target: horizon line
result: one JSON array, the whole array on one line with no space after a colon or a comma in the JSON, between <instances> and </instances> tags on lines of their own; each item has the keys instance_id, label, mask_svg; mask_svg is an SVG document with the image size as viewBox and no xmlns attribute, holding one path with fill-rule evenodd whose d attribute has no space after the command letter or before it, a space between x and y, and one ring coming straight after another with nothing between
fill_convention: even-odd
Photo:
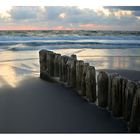
<instances>
[{"instance_id":1,"label":"horizon line","mask_svg":"<svg viewBox=\"0 0 140 140\"><path fill-rule=\"evenodd\" d=\"M94 29L93 30L91 29L56 29L58 30L52 29L41 29L43 30L35 29L26 29L28 30L24 29L14 29L6 30L8 29L3 29L1 30L0 28L0 31L121 31L119 32L123 31L121 32L125 31L129 31L132 32L130 31L134 32L132 31L139 32L140 32L140 30L112 30L102 29L103 30L96 29L98 30Z\"/></svg>"}]
</instances>

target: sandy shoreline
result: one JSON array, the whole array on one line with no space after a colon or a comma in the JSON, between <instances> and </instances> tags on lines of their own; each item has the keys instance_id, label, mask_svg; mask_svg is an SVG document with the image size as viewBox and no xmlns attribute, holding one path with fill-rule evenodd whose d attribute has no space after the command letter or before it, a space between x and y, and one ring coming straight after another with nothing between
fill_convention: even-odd
<instances>
[{"instance_id":1,"label":"sandy shoreline","mask_svg":"<svg viewBox=\"0 0 140 140\"><path fill-rule=\"evenodd\" d=\"M105 110L100 109L93 104L89 103L80 97L76 92L69 88L66 88L56 83L51 83L44 81L39 78L39 59L28 60L28 62L25 58L18 61L1 62L0 65L0 113L1 111L0 120L0 133L127 133L127 124L122 120L116 119L112 117L111 113ZM117 72L121 75L129 79L138 81L140 78L140 71L132 70L114 70L104 69L105 71L110 72ZM7 59L11 60L11 58L16 59L16 53L12 54L13 53L8 52ZM36 58L37 53L31 52L33 53L29 53L30 58ZM21 52L21 56L24 55L25 52ZM4 52L2 56L4 57ZM97 73L99 70L97 68ZM8 55L11 54L11 56Z\"/></svg>"}]
</instances>

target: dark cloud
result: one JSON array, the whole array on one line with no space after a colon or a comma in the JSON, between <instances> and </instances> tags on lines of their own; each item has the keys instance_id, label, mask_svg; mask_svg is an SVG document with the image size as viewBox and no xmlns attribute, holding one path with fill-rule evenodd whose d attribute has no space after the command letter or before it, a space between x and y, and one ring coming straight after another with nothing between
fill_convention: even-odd
<instances>
[{"instance_id":1,"label":"dark cloud","mask_svg":"<svg viewBox=\"0 0 140 140\"><path fill-rule=\"evenodd\" d=\"M132 11L132 14L137 17L138 16L139 18L140 14L140 6L106 6L105 8L112 10L123 10Z\"/></svg>"},{"instance_id":2,"label":"dark cloud","mask_svg":"<svg viewBox=\"0 0 140 140\"><path fill-rule=\"evenodd\" d=\"M104 6L104 8L115 10L125 10L136 11L140 11L140 6Z\"/></svg>"},{"instance_id":3,"label":"dark cloud","mask_svg":"<svg viewBox=\"0 0 140 140\"><path fill-rule=\"evenodd\" d=\"M125 10L132 11L132 14L137 17L138 16L140 16L140 6L106 6L105 8L112 10Z\"/></svg>"}]
</instances>

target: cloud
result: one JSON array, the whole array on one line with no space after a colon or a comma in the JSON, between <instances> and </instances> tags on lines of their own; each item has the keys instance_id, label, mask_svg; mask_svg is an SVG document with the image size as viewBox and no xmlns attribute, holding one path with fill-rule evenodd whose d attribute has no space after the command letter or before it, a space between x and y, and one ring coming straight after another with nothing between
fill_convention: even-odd
<instances>
[{"instance_id":1,"label":"cloud","mask_svg":"<svg viewBox=\"0 0 140 140\"><path fill-rule=\"evenodd\" d=\"M126 10L135 11L139 11L140 10L140 6L105 6L103 7L107 9L118 10Z\"/></svg>"},{"instance_id":2,"label":"cloud","mask_svg":"<svg viewBox=\"0 0 140 140\"><path fill-rule=\"evenodd\" d=\"M16 6L12 8L9 12L10 16L11 14L11 19L16 20L23 20L21 21L26 20L36 19L38 15L41 11L41 8L40 7L28 6L24 7L26 6Z\"/></svg>"},{"instance_id":3,"label":"cloud","mask_svg":"<svg viewBox=\"0 0 140 140\"><path fill-rule=\"evenodd\" d=\"M12 25L15 27L17 26L18 28L23 27L21 28L28 27L26 28L34 27L31 29L60 29L58 30L65 29L89 29L93 30L98 29L119 29L119 30L128 28L132 29L135 28L139 29L140 23L140 18L138 18L140 15L140 7L131 7L125 6L127 7L121 6L105 7L101 7L97 9L82 8L75 6L48 6L44 7L34 6L15 6L13 7L8 12L9 18L4 18L0 16L0 20L3 25L7 26Z\"/></svg>"}]
</instances>

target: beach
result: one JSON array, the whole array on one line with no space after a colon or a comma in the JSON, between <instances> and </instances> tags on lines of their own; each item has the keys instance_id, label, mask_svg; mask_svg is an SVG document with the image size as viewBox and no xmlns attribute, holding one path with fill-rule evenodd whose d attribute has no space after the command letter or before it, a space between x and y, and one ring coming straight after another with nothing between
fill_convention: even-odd
<instances>
[{"instance_id":1,"label":"beach","mask_svg":"<svg viewBox=\"0 0 140 140\"><path fill-rule=\"evenodd\" d=\"M121 75L125 77L125 76L132 80L136 81L140 80L139 72L140 64L140 57L132 56L111 56L113 57L108 56L108 53L105 54L105 50L95 49L62 49L64 50L60 49L58 50L54 50L54 52L59 53L70 56L72 54L76 54L79 60L84 60L84 62L88 62L90 65L95 66L97 72L101 70L105 70L108 72L117 72L121 74ZM25 77L29 76L30 75L37 77L39 77L40 70L39 61L39 51L3 51L5 52L0 52L1 57L0 64L1 67L0 72L1 79L0 82L0 86L1 86L8 83L14 86L15 85L21 80ZM108 49L108 51L117 53L117 51L113 49L113 50ZM102 52L103 52L105 56L96 56ZM134 52L140 52L137 48ZM90 53L91 54L93 55L91 57ZM118 52L120 51L122 50L118 50ZM84 55L89 54L86 56Z\"/></svg>"},{"instance_id":2,"label":"beach","mask_svg":"<svg viewBox=\"0 0 140 140\"><path fill-rule=\"evenodd\" d=\"M114 48L114 46L104 47L108 44L101 44L96 46L91 40L92 37L75 36L71 35L72 40L70 41L70 36L52 36L41 40L37 40L38 35L26 37L22 36L16 40L14 35L15 40L11 42L13 39L9 34L10 41L7 41L7 37L2 36L0 42L0 54L1 58L0 63L0 113L1 111L0 120L0 133L127 133L127 123L120 119L114 118L109 111L97 107L95 104L87 102L84 98L82 98L72 89L61 85L57 83L43 81L39 77L40 73L39 56L39 50L44 49L51 50L62 55L67 55L76 54L78 59L88 63L96 68L96 75L103 70L109 73L117 72L124 77L134 81L140 81L140 48L132 45L140 45L131 43L132 47L128 46L119 48L118 45ZM73 38L84 38L84 40L78 41L73 41ZM98 42L102 42L98 36L93 36L98 39ZM72 41L76 43L72 45ZM103 39L104 35L100 37ZM88 37L90 40L86 40Z\"/></svg>"},{"instance_id":3,"label":"beach","mask_svg":"<svg viewBox=\"0 0 140 140\"><path fill-rule=\"evenodd\" d=\"M38 51L25 52L4 52L1 56L7 54L7 58L2 56L3 60L0 64L0 85L1 89L0 98L0 109L1 113L0 118L0 132L3 133L127 133L127 124L122 120L113 118L110 112L109 112L89 103L79 96L76 92L69 88L67 88L56 83L52 83L44 81L39 78L39 66ZM140 72L135 70L131 67L131 70L121 69L116 70L110 69L103 69L110 73L114 72L118 72L123 76L133 80L140 80ZM97 74L100 70L102 69L97 69ZM9 61L5 61L4 59L9 59ZM133 66L130 63L129 66ZM17 57L19 58L17 61Z\"/></svg>"},{"instance_id":4,"label":"beach","mask_svg":"<svg viewBox=\"0 0 140 140\"><path fill-rule=\"evenodd\" d=\"M0 120L0 133L127 133L127 126L125 122L119 119L113 118L111 114L107 111L103 109L100 109L94 104L89 103L78 95L73 89L67 88L56 83L47 82L40 79L36 71L29 71L22 68L12 67L15 66L19 66L19 62L13 62L10 64L0 64L0 65L4 70L0 77L1 81L0 104L0 113L1 111ZM20 62L23 66L23 62L32 65L35 64L27 60L22 62Z\"/></svg>"}]
</instances>

